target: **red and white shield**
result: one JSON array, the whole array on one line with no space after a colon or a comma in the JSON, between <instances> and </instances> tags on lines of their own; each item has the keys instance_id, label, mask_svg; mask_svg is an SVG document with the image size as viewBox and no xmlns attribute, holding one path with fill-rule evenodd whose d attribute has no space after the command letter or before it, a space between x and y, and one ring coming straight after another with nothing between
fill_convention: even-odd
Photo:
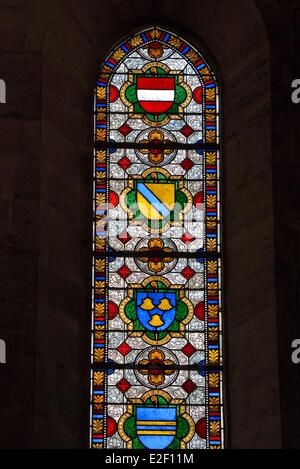
<instances>
[{"instance_id":1,"label":"red and white shield","mask_svg":"<svg viewBox=\"0 0 300 469\"><path fill-rule=\"evenodd\" d=\"M174 78L159 78L155 77L153 78L137 78L137 97L142 108L148 113L155 114L161 114L167 112L174 102L175 96L175 82Z\"/></svg>"}]
</instances>

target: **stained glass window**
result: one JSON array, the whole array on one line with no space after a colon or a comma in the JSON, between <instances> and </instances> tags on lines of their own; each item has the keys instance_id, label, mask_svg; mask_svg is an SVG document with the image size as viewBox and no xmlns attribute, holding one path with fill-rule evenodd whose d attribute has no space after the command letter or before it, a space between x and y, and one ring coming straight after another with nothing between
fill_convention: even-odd
<instances>
[{"instance_id":1,"label":"stained glass window","mask_svg":"<svg viewBox=\"0 0 300 469\"><path fill-rule=\"evenodd\" d=\"M132 36L112 51L99 70L95 95L94 210L91 398L90 444L92 448L123 449L221 449L224 445L222 374L222 327L221 304L219 104L219 88L214 74L200 53L183 39L161 28L154 27Z\"/></svg>"}]
</instances>

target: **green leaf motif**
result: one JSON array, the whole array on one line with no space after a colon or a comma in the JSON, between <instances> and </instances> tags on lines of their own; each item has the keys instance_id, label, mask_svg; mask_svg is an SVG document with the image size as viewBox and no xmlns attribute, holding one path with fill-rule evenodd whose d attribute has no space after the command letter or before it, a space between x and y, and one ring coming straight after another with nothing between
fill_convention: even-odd
<instances>
[{"instance_id":1,"label":"green leaf motif","mask_svg":"<svg viewBox=\"0 0 300 469\"><path fill-rule=\"evenodd\" d=\"M183 418L182 417L178 417L177 422L177 427L176 436L181 439L186 437L189 432L189 425L187 421Z\"/></svg>"},{"instance_id":2,"label":"green leaf motif","mask_svg":"<svg viewBox=\"0 0 300 469\"><path fill-rule=\"evenodd\" d=\"M135 84L131 84L126 90L125 95L127 100L131 103L133 103L133 104L138 102L137 95L136 86Z\"/></svg>"},{"instance_id":3,"label":"green leaf motif","mask_svg":"<svg viewBox=\"0 0 300 469\"><path fill-rule=\"evenodd\" d=\"M175 102L180 105L181 104L184 102L187 96L187 93L185 89L180 85L176 85L175 92Z\"/></svg>"},{"instance_id":4,"label":"green leaf motif","mask_svg":"<svg viewBox=\"0 0 300 469\"><path fill-rule=\"evenodd\" d=\"M188 200L186 195L182 192L179 190L177 190L176 193L176 201L181 207L183 209Z\"/></svg>"},{"instance_id":5,"label":"green leaf motif","mask_svg":"<svg viewBox=\"0 0 300 469\"><path fill-rule=\"evenodd\" d=\"M135 320L137 316L136 315L135 301L133 300L131 300L125 307L125 313L128 319L129 319L132 321L134 321Z\"/></svg>"},{"instance_id":6,"label":"green leaf motif","mask_svg":"<svg viewBox=\"0 0 300 469\"><path fill-rule=\"evenodd\" d=\"M127 435L131 438L135 438L137 434L136 429L135 418L134 416L130 416L124 423L124 430Z\"/></svg>"},{"instance_id":7,"label":"green leaf motif","mask_svg":"<svg viewBox=\"0 0 300 469\"><path fill-rule=\"evenodd\" d=\"M188 308L186 304L181 301L179 301L177 305L177 310L176 319L178 319L178 321L182 321L183 320L187 317L188 313Z\"/></svg>"}]
</instances>

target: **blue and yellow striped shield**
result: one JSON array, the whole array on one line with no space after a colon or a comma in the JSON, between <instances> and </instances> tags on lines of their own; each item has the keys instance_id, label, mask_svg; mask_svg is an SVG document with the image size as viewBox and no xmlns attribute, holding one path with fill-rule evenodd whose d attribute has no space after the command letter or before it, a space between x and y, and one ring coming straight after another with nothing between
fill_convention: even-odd
<instances>
[{"instance_id":1,"label":"blue and yellow striped shield","mask_svg":"<svg viewBox=\"0 0 300 469\"><path fill-rule=\"evenodd\" d=\"M174 407L159 408L155 407L145 407L139 408L136 409L136 423L137 435L141 443L148 449L166 449L173 441L175 437L177 424L176 419L176 408Z\"/></svg>"}]
</instances>

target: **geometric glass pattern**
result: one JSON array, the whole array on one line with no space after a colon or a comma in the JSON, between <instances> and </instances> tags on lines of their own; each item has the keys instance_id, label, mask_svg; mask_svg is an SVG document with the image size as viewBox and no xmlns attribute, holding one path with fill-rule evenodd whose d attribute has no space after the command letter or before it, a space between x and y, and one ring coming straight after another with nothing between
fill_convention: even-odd
<instances>
[{"instance_id":1,"label":"geometric glass pattern","mask_svg":"<svg viewBox=\"0 0 300 469\"><path fill-rule=\"evenodd\" d=\"M221 290L221 237L219 119L219 88L214 74L199 52L177 35L155 26L131 36L114 49L98 70L95 98L94 205L93 278L91 369L90 447L95 448L120 449L219 449L224 447L222 319Z\"/></svg>"}]
</instances>

